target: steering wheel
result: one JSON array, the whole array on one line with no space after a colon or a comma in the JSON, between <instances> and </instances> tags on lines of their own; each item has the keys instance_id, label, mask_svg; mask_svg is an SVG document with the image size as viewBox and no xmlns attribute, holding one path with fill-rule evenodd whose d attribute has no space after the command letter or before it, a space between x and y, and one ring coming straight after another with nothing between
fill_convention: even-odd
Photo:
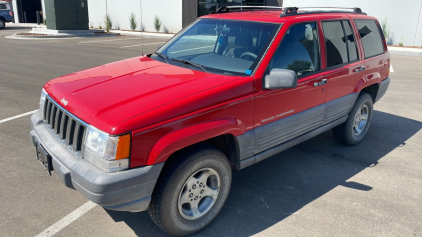
<instances>
[{"instance_id":1,"label":"steering wheel","mask_svg":"<svg viewBox=\"0 0 422 237\"><path fill-rule=\"evenodd\" d=\"M253 58L254 61L257 57L257 55L251 52L246 52L242 54L241 53L240 59L243 59L243 57L247 57L248 56Z\"/></svg>"}]
</instances>

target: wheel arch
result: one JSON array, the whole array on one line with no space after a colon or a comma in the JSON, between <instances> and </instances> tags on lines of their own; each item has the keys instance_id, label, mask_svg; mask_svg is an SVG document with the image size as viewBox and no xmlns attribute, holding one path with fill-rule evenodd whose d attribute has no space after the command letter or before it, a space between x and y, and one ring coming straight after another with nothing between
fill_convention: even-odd
<instances>
[{"instance_id":1,"label":"wheel arch","mask_svg":"<svg viewBox=\"0 0 422 237\"><path fill-rule=\"evenodd\" d=\"M379 89L379 84L377 83L375 83L371 85L365 87L360 90L359 96L364 92L368 93L371 97L373 101L374 104L376 101L377 96Z\"/></svg>"},{"instance_id":2,"label":"wheel arch","mask_svg":"<svg viewBox=\"0 0 422 237\"><path fill-rule=\"evenodd\" d=\"M234 118L228 117L212 121L209 121L177 130L166 135L159 139L152 149L148 157L147 165L151 165L167 161L177 156L176 154L186 149L188 149L201 143L207 143L215 147L223 152L229 160L232 167L239 155L239 150L237 141L235 137L243 133L243 126L239 126Z\"/></svg>"}]
</instances>

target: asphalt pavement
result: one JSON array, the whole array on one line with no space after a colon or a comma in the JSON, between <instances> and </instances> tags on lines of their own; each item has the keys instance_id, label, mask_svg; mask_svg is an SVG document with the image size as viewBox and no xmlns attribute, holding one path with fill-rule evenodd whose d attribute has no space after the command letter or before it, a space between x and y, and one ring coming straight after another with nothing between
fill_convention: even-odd
<instances>
[{"instance_id":1,"label":"asphalt pavement","mask_svg":"<svg viewBox=\"0 0 422 237\"><path fill-rule=\"evenodd\" d=\"M374 116L366 139L358 146L348 147L336 143L330 131L243 170L233 172L232 188L226 205L213 223L195 236L418 236L422 236L422 164L421 160L422 130L422 57L414 57L393 55L391 59L394 71L391 75L391 83L386 95L375 106ZM50 40L26 40L4 39L3 37L23 30L14 28L0 30L0 121L38 109L41 86L50 79L77 71L136 56L141 54L141 39L133 37L85 38ZM30 115L0 123L0 236L36 236L85 204L89 201L76 191L65 187L55 173L50 177L37 160L35 150L29 139ZM150 219L147 213L131 213L110 211L96 206L63 226L54 236L166 236ZM144 39L144 54L153 52L167 39Z\"/></svg>"}]
</instances>

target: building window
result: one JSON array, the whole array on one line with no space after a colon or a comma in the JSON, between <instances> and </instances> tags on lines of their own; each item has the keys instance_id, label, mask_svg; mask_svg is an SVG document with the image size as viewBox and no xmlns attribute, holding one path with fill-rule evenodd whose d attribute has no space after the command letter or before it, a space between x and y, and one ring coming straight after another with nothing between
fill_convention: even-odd
<instances>
[{"instance_id":1,"label":"building window","mask_svg":"<svg viewBox=\"0 0 422 237\"><path fill-rule=\"evenodd\" d=\"M198 17L209 14L213 11L215 11L219 8L225 6L263 6L264 4L264 0L198 0Z\"/></svg>"}]
</instances>

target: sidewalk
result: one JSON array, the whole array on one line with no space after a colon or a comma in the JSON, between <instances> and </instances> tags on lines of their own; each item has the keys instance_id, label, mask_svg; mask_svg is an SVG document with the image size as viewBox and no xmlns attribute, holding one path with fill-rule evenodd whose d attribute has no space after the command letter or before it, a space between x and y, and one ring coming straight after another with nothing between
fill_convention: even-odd
<instances>
[{"instance_id":1,"label":"sidewalk","mask_svg":"<svg viewBox=\"0 0 422 237\"><path fill-rule=\"evenodd\" d=\"M388 47L388 50L390 54L394 55L398 55L415 56L422 57L422 49L413 48L409 48L393 47Z\"/></svg>"},{"instance_id":2,"label":"sidewalk","mask_svg":"<svg viewBox=\"0 0 422 237\"><path fill-rule=\"evenodd\" d=\"M136 37L153 38L164 38L169 39L175 35L175 34L156 33L148 32L129 31L117 30L110 30L110 33L121 34L119 35L128 36Z\"/></svg>"},{"instance_id":3,"label":"sidewalk","mask_svg":"<svg viewBox=\"0 0 422 237\"><path fill-rule=\"evenodd\" d=\"M31 28L29 29L36 28L46 28L46 25L41 24L39 25L35 23L5 23L7 24L6 27L10 27L23 28Z\"/></svg>"}]
</instances>

